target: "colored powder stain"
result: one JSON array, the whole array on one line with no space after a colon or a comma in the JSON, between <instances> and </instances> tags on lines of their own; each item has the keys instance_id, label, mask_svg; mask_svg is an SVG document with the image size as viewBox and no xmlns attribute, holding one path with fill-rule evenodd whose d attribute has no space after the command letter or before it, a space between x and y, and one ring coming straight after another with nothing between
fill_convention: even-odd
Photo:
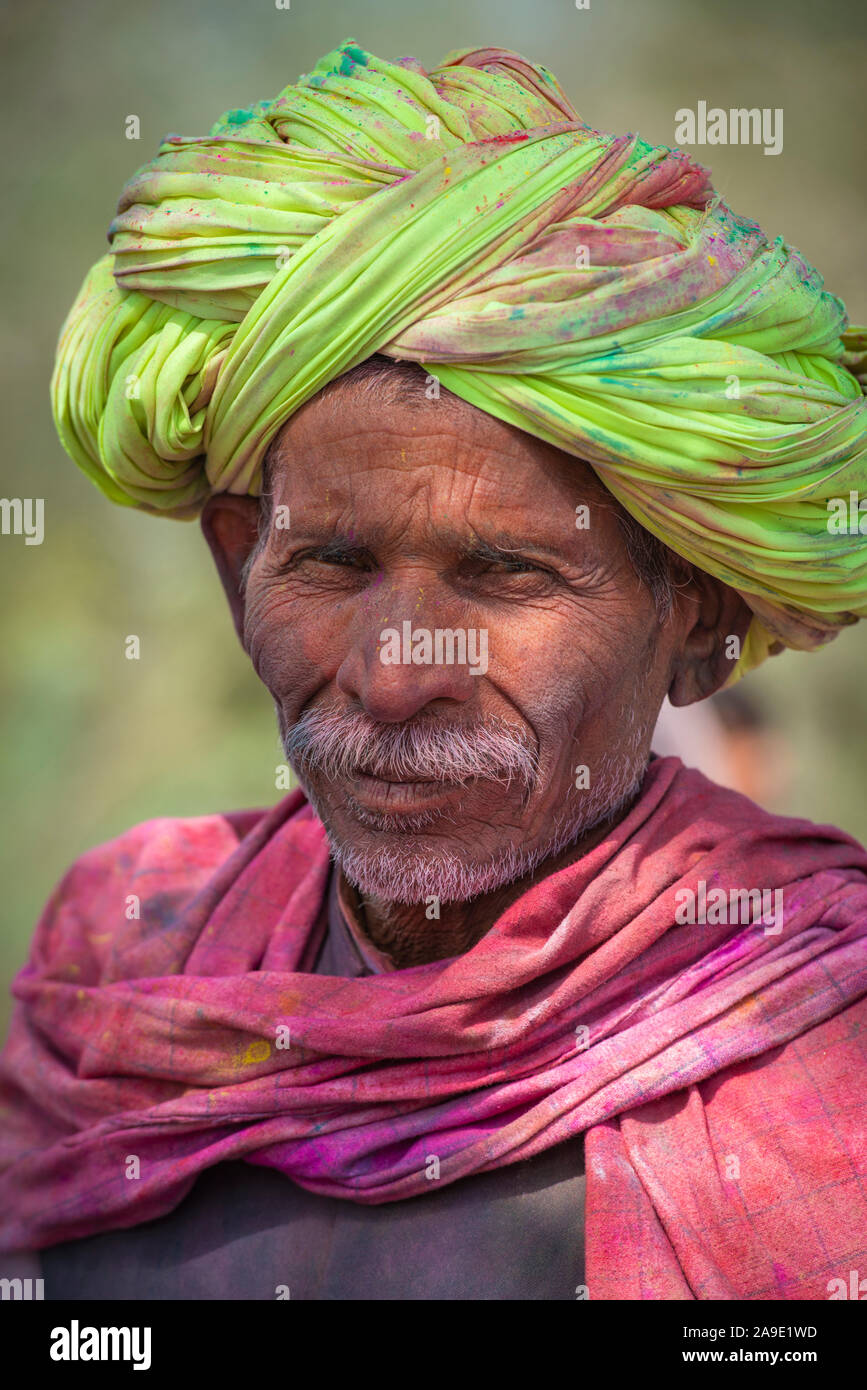
<instances>
[{"instance_id":1,"label":"colored powder stain","mask_svg":"<svg viewBox=\"0 0 867 1390\"><path fill-rule=\"evenodd\" d=\"M227 113L226 119L229 124L242 124L252 119L252 111L243 109L236 109Z\"/></svg>"},{"instance_id":2,"label":"colored powder stain","mask_svg":"<svg viewBox=\"0 0 867 1390\"><path fill-rule=\"evenodd\" d=\"M790 1276L781 1265L776 1262L772 1262L773 1273L775 1281L778 1287L782 1287L789 1283Z\"/></svg>"},{"instance_id":3,"label":"colored powder stain","mask_svg":"<svg viewBox=\"0 0 867 1390\"><path fill-rule=\"evenodd\" d=\"M707 258L707 263L711 266L716 266L717 262L715 257L709 255Z\"/></svg>"},{"instance_id":4,"label":"colored powder stain","mask_svg":"<svg viewBox=\"0 0 867 1390\"><path fill-rule=\"evenodd\" d=\"M350 57L348 53L344 53L341 58L338 71L342 75L351 75L356 65L354 60Z\"/></svg>"},{"instance_id":5,"label":"colored powder stain","mask_svg":"<svg viewBox=\"0 0 867 1390\"><path fill-rule=\"evenodd\" d=\"M525 318L525 310L521 307L516 307L511 312L509 316L510 320Z\"/></svg>"},{"instance_id":6,"label":"colored powder stain","mask_svg":"<svg viewBox=\"0 0 867 1390\"><path fill-rule=\"evenodd\" d=\"M744 997L737 1006L742 1011L747 1014L752 1014L755 1010L761 1006L761 1002L754 992L753 994Z\"/></svg>"},{"instance_id":7,"label":"colored powder stain","mask_svg":"<svg viewBox=\"0 0 867 1390\"><path fill-rule=\"evenodd\" d=\"M271 1053L271 1045L266 1039L260 1039L250 1043L242 1059L242 1064L253 1064L261 1062L268 1059Z\"/></svg>"}]
</instances>

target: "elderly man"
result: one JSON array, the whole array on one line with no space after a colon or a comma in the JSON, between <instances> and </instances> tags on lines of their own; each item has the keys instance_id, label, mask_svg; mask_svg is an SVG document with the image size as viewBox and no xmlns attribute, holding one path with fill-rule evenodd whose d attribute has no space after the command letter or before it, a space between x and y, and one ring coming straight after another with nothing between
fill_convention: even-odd
<instances>
[{"instance_id":1,"label":"elderly man","mask_svg":"<svg viewBox=\"0 0 867 1390\"><path fill-rule=\"evenodd\" d=\"M91 271L64 329L52 388L64 447L113 501L202 522L246 653L273 698L297 788L270 810L148 822L82 857L54 892L36 933L3 1063L3 1241L9 1251L40 1251L49 1297L825 1299L867 1259L863 1042L867 1013L867 853L840 831L771 815L649 747L662 699L688 706L784 647L816 648L867 611L867 554L859 529L828 526L837 499L856 497L867 456L863 339L799 254L733 214L683 153L589 129L545 69L497 48L453 53L429 75L414 58L387 63L347 41L276 99L227 114L204 139L172 137L124 189L106 257Z\"/></svg>"}]
</instances>

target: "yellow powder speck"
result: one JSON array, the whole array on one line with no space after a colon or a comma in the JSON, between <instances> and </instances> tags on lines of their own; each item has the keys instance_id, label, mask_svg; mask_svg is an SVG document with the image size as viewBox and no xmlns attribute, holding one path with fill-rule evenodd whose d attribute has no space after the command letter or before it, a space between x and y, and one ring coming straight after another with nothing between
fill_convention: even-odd
<instances>
[{"instance_id":1,"label":"yellow powder speck","mask_svg":"<svg viewBox=\"0 0 867 1390\"><path fill-rule=\"evenodd\" d=\"M708 256L707 259L709 266L715 266L717 262L716 263L716 258L712 256Z\"/></svg>"},{"instance_id":2,"label":"yellow powder speck","mask_svg":"<svg viewBox=\"0 0 867 1390\"><path fill-rule=\"evenodd\" d=\"M271 1053L271 1045L266 1039L258 1039L250 1043L242 1060L244 1064L253 1064L267 1060Z\"/></svg>"}]
</instances>

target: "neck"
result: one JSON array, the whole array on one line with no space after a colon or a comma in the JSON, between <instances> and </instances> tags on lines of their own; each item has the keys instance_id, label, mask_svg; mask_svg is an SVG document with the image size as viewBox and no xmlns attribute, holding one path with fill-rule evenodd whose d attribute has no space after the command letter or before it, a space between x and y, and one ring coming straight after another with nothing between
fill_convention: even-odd
<instances>
[{"instance_id":1,"label":"neck","mask_svg":"<svg viewBox=\"0 0 867 1390\"><path fill-rule=\"evenodd\" d=\"M353 889L363 930L376 949L386 954L398 969L425 964L463 954L471 949L518 898L545 878L579 860L604 839L627 814L638 798L638 794L604 822L594 827L569 847L543 861L530 872L498 889L468 901L441 904L439 919L429 920L425 904L404 904L373 897L363 898Z\"/></svg>"}]
</instances>

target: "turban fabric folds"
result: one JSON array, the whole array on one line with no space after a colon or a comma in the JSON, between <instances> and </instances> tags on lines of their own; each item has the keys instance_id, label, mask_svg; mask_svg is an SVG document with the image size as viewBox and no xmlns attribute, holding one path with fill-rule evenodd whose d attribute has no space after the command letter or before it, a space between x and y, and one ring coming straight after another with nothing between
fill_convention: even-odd
<instances>
[{"instance_id":1,"label":"turban fabric folds","mask_svg":"<svg viewBox=\"0 0 867 1390\"><path fill-rule=\"evenodd\" d=\"M712 189L708 173L681 151L590 129L546 69L500 48L455 51L428 74L413 57L387 63L347 40L276 98L225 114L204 138L170 136L125 186L109 235L111 250L90 271L62 332L51 390L55 418L63 447L113 501L184 519L193 517L213 492L258 495L267 447L285 420L324 385L374 353L421 363L458 397L586 461L630 513L673 550L742 593L754 616L736 676L782 647L813 649L867 612L867 544L859 533L832 534L827 502L867 490L867 332L849 327L844 306L797 251L731 211Z\"/></svg>"}]
</instances>

